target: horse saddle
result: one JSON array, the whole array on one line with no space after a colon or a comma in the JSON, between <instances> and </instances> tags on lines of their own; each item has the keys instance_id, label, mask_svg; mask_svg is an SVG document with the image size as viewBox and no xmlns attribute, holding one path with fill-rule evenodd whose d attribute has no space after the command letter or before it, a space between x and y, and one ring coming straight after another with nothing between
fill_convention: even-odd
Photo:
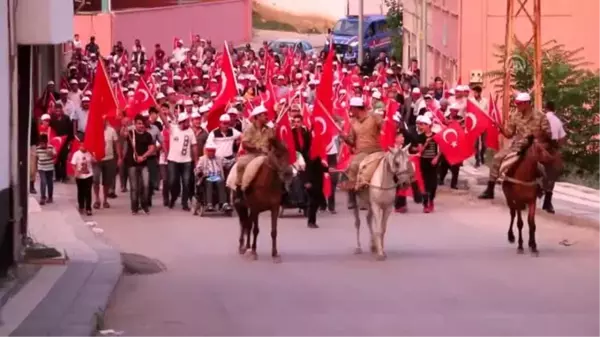
<instances>
[{"instance_id":1,"label":"horse saddle","mask_svg":"<svg viewBox=\"0 0 600 337\"><path fill-rule=\"evenodd\" d=\"M501 162L499 172L500 176L503 177L505 176L509 169L515 165L519 158L519 154L517 151L513 151L509 153L508 153ZM545 178L545 170L543 165L538 163L537 168L538 166L538 176L543 178L544 176Z\"/></svg>"},{"instance_id":2,"label":"horse saddle","mask_svg":"<svg viewBox=\"0 0 600 337\"><path fill-rule=\"evenodd\" d=\"M242 179L241 188L243 192L249 187L259 170L261 166L265 163L267 159L267 155L260 155L249 162L246 167L243 174Z\"/></svg>"},{"instance_id":3,"label":"horse saddle","mask_svg":"<svg viewBox=\"0 0 600 337\"><path fill-rule=\"evenodd\" d=\"M357 177L356 185L356 189L359 190L369 185L370 182L374 174L376 169L381 161L385 157L385 152L381 151L370 154L364 159L360 162Z\"/></svg>"}]
</instances>

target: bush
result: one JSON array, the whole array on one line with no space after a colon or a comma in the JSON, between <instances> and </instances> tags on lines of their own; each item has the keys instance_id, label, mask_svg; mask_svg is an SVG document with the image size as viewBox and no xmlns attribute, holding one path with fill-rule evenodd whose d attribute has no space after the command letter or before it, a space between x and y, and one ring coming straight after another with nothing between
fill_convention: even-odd
<instances>
[{"instance_id":1,"label":"bush","mask_svg":"<svg viewBox=\"0 0 600 337\"><path fill-rule=\"evenodd\" d=\"M599 143L598 137L600 117L598 113L600 109L600 74L598 70L592 71L585 69L589 64L584 62L583 58L578 56L581 50L567 50L563 45L551 41L543 45L543 77L542 96L544 101L553 101L556 106L556 114L564 123L568 141L562 150L566 173L569 180L596 181L600 180ZM533 87L533 68L534 50L532 46L525 46L516 41L515 47L512 57L511 87L515 90L529 92ZM503 70L496 70L487 74L496 88L498 93L501 93L504 74ZM498 46L497 60L501 67L504 63L504 46Z\"/></svg>"},{"instance_id":2,"label":"bush","mask_svg":"<svg viewBox=\"0 0 600 337\"><path fill-rule=\"evenodd\" d=\"M298 32L296 28L292 25L288 23L271 20L267 20L262 17L259 13L253 10L252 13L252 22L253 28L267 30L285 31L294 32Z\"/></svg>"}]
</instances>

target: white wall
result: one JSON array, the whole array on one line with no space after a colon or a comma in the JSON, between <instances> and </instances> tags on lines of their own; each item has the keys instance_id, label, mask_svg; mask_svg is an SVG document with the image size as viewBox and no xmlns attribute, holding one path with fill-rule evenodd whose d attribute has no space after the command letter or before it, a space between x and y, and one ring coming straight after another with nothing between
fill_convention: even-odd
<instances>
[{"instance_id":1,"label":"white wall","mask_svg":"<svg viewBox=\"0 0 600 337\"><path fill-rule=\"evenodd\" d=\"M43 44L60 44L70 40L73 36L73 18L74 14L73 1L69 0L18 0L16 3L16 17L17 43L22 44L36 45Z\"/></svg>"},{"instance_id":2,"label":"white wall","mask_svg":"<svg viewBox=\"0 0 600 337\"><path fill-rule=\"evenodd\" d=\"M8 4L6 0L1 0L0 3L0 190L8 188L10 179L10 131L11 117L10 100L11 90L10 86L9 55L9 41L8 18Z\"/></svg>"}]
</instances>

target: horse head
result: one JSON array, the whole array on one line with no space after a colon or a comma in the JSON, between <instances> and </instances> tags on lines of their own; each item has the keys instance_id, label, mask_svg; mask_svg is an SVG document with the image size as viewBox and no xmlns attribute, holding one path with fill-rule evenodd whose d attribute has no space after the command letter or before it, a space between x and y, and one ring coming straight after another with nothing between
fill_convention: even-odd
<instances>
[{"instance_id":1,"label":"horse head","mask_svg":"<svg viewBox=\"0 0 600 337\"><path fill-rule=\"evenodd\" d=\"M527 143L520 152L520 156L524 159L531 159L535 161L543 164L551 162L553 160L553 156L550 153L547 148L548 140L549 142L548 136L534 135L529 135L527 138Z\"/></svg>"},{"instance_id":2,"label":"horse head","mask_svg":"<svg viewBox=\"0 0 600 337\"><path fill-rule=\"evenodd\" d=\"M277 172L278 176L282 181L287 190L288 190L293 176L291 167L289 161L288 150L284 143L274 138L269 140L269 150L267 162L267 165Z\"/></svg>"},{"instance_id":3,"label":"horse head","mask_svg":"<svg viewBox=\"0 0 600 337\"><path fill-rule=\"evenodd\" d=\"M386 160L389 166L390 170L394 176L394 180L400 188L405 188L409 187L414 175L414 169L409 159L408 146L403 148L391 149L386 155Z\"/></svg>"}]
</instances>

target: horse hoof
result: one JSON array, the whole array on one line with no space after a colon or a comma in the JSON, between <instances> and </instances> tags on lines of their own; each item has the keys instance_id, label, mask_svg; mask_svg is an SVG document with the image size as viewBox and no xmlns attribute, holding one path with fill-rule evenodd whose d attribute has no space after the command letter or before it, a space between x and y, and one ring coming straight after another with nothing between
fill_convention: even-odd
<instances>
[{"instance_id":1,"label":"horse hoof","mask_svg":"<svg viewBox=\"0 0 600 337\"><path fill-rule=\"evenodd\" d=\"M515 242L515 238L514 236L510 236L509 234L508 239L508 241L510 244L514 244Z\"/></svg>"},{"instance_id":2,"label":"horse hoof","mask_svg":"<svg viewBox=\"0 0 600 337\"><path fill-rule=\"evenodd\" d=\"M377 250L376 246L371 246L370 248L370 252L372 253L376 253L377 251Z\"/></svg>"},{"instance_id":3,"label":"horse hoof","mask_svg":"<svg viewBox=\"0 0 600 337\"><path fill-rule=\"evenodd\" d=\"M277 256L273 256L273 263L278 264L282 262L282 259L280 255L275 255Z\"/></svg>"},{"instance_id":4,"label":"horse hoof","mask_svg":"<svg viewBox=\"0 0 600 337\"><path fill-rule=\"evenodd\" d=\"M357 255L362 254L362 249L360 247L356 247L358 248L355 248L354 253L355 254Z\"/></svg>"},{"instance_id":5,"label":"horse hoof","mask_svg":"<svg viewBox=\"0 0 600 337\"><path fill-rule=\"evenodd\" d=\"M383 255L377 255L376 258L377 261L385 261L387 257L385 254L381 254Z\"/></svg>"},{"instance_id":6,"label":"horse hoof","mask_svg":"<svg viewBox=\"0 0 600 337\"><path fill-rule=\"evenodd\" d=\"M524 254L524 250L522 247L520 248L517 249L517 254Z\"/></svg>"},{"instance_id":7,"label":"horse hoof","mask_svg":"<svg viewBox=\"0 0 600 337\"><path fill-rule=\"evenodd\" d=\"M238 250L238 251L240 255L244 255L246 252L246 248L240 247Z\"/></svg>"},{"instance_id":8,"label":"horse hoof","mask_svg":"<svg viewBox=\"0 0 600 337\"><path fill-rule=\"evenodd\" d=\"M254 261L258 260L258 254L256 252L252 252L250 255L250 259Z\"/></svg>"},{"instance_id":9,"label":"horse hoof","mask_svg":"<svg viewBox=\"0 0 600 337\"><path fill-rule=\"evenodd\" d=\"M536 248L535 250L531 250L530 252L533 257L539 257L540 254L538 250Z\"/></svg>"}]
</instances>

